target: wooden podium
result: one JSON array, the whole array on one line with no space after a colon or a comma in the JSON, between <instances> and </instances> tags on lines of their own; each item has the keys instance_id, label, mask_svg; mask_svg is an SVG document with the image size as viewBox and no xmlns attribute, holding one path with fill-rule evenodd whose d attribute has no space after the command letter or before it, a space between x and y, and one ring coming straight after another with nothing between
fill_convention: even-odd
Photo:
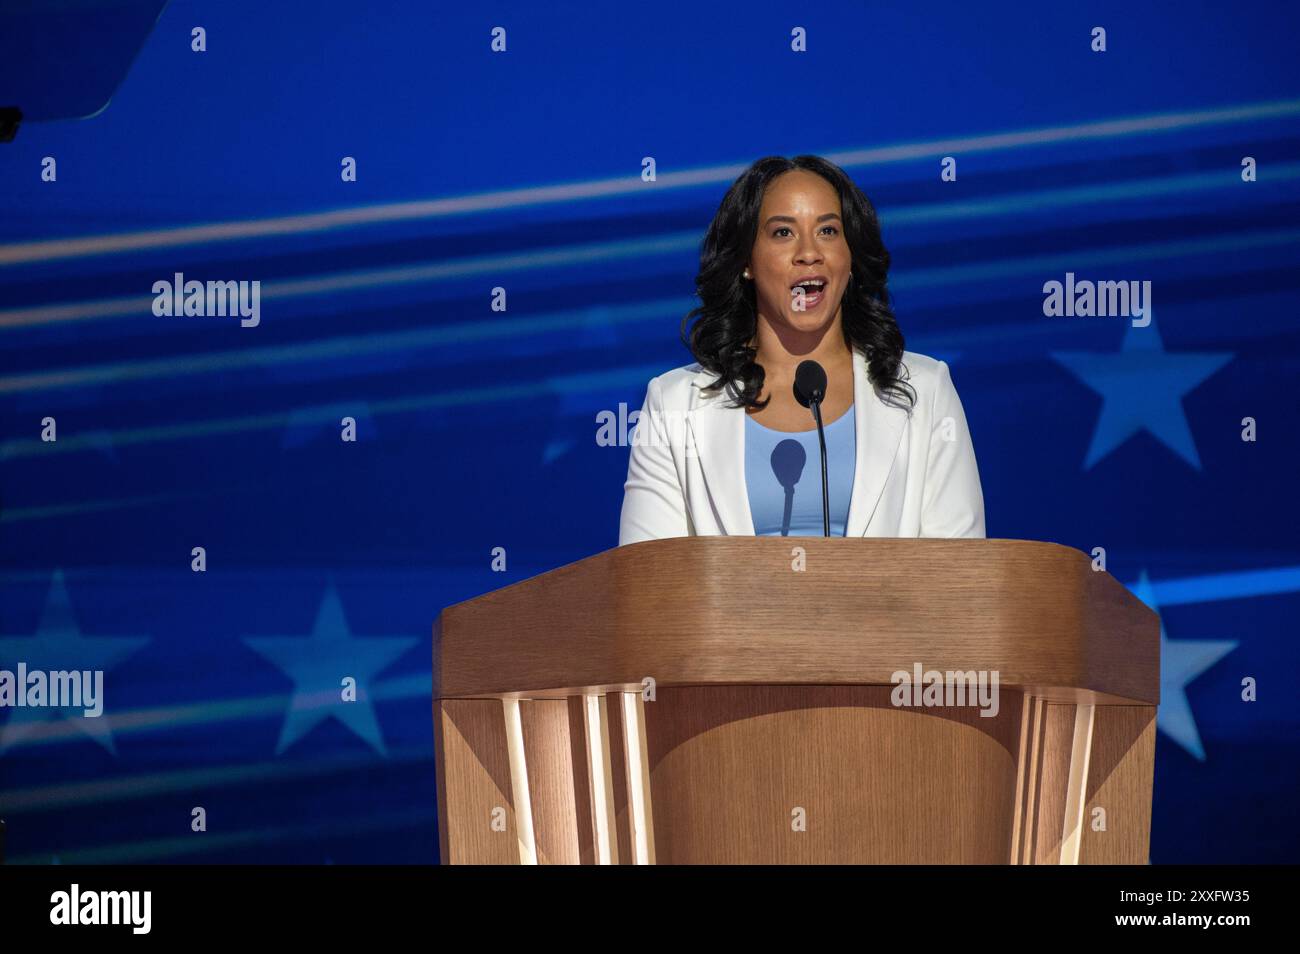
<instances>
[{"instance_id":1,"label":"wooden podium","mask_svg":"<svg viewBox=\"0 0 1300 954\"><path fill-rule=\"evenodd\" d=\"M1146 863L1148 859L1159 660L1158 616L1080 551L1049 543L975 539L687 537L642 542L608 551L443 610L433 631L433 714L436 742L439 832L442 863L498 864L543 863ZM901 676L931 673L937 695L902 695ZM983 681L987 697L954 694L963 677Z\"/></svg>"}]
</instances>

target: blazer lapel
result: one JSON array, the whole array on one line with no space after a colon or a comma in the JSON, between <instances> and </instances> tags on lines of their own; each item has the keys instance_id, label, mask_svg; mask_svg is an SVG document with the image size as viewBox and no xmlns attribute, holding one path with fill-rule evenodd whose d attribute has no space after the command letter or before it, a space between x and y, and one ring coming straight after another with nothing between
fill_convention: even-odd
<instances>
[{"instance_id":1,"label":"blazer lapel","mask_svg":"<svg viewBox=\"0 0 1300 954\"><path fill-rule=\"evenodd\" d=\"M697 406L687 412L687 416L707 489L722 535L755 535L744 473L744 437L745 409L729 407L729 399L724 388L714 393L704 393L702 389L717 376L702 369L696 375L693 385L700 389Z\"/></svg>"},{"instance_id":2,"label":"blazer lapel","mask_svg":"<svg viewBox=\"0 0 1300 954\"><path fill-rule=\"evenodd\" d=\"M864 536L893 467L908 415L904 409L885 404L876 394L868 377L868 361L854 348L854 386L856 461L855 475L847 521L846 537Z\"/></svg>"},{"instance_id":3,"label":"blazer lapel","mask_svg":"<svg viewBox=\"0 0 1300 954\"><path fill-rule=\"evenodd\" d=\"M729 407L725 389L708 395L701 390L717 376L702 369L691 383L700 390L697 406L686 413L708 492L723 535L755 535L744 470L745 409ZM855 471L845 536L864 536L891 472L907 419L907 411L886 404L877 397L868 376L868 361L856 348L853 356L856 454Z\"/></svg>"}]
</instances>

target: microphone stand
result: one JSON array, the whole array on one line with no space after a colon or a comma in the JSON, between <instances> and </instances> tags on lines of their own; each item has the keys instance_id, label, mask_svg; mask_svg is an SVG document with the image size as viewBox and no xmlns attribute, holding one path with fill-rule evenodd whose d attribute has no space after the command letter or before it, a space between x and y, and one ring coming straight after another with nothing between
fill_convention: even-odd
<instances>
[{"instance_id":1,"label":"microphone stand","mask_svg":"<svg viewBox=\"0 0 1300 954\"><path fill-rule=\"evenodd\" d=\"M827 467L827 451L820 407L822 395L817 391L809 402L817 427L820 448L821 468L824 536L830 537L828 476Z\"/></svg>"}]
</instances>

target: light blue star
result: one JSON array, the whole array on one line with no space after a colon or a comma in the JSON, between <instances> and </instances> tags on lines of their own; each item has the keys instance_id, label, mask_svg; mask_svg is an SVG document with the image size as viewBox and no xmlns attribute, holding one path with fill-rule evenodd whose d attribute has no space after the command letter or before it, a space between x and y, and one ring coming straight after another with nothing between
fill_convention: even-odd
<instances>
[{"instance_id":1,"label":"light blue star","mask_svg":"<svg viewBox=\"0 0 1300 954\"><path fill-rule=\"evenodd\" d=\"M414 638L382 637L355 638L351 635L336 591L332 585L325 592L311 637L296 636L244 638L247 645L284 671L294 683L294 691L276 750L280 754L319 723L333 716L382 754L387 754L372 702L371 679L420 641ZM343 701L344 677L355 678L355 701Z\"/></svg>"},{"instance_id":2,"label":"light blue star","mask_svg":"<svg viewBox=\"0 0 1300 954\"><path fill-rule=\"evenodd\" d=\"M1114 354L1079 352L1052 352L1053 357L1103 397L1103 405L1084 464L1086 470L1144 428L1199 471L1201 465L1181 399L1234 357L1231 352L1165 353L1154 318L1146 327L1126 326L1121 350Z\"/></svg>"},{"instance_id":3,"label":"light blue star","mask_svg":"<svg viewBox=\"0 0 1300 954\"><path fill-rule=\"evenodd\" d=\"M548 465L557 460L565 454L574 446L574 442L570 439L566 437L558 437L549 441L543 450L542 459L542 465Z\"/></svg>"},{"instance_id":4,"label":"light blue star","mask_svg":"<svg viewBox=\"0 0 1300 954\"><path fill-rule=\"evenodd\" d=\"M27 671L101 671L105 673L103 694L110 698L112 681L106 675L124 659L136 652L150 641L148 637L83 637L72 610L63 572L60 568L54 572L36 636L19 638L0 638L0 667L16 673L18 662L26 663ZM33 707L12 707L0 741L0 755L26 737L40 737L51 733L48 723L53 720L65 720L115 755L116 751L109 721L105 716L85 717L82 710L50 706Z\"/></svg>"},{"instance_id":5,"label":"light blue star","mask_svg":"<svg viewBox=\"0 0 1300 954\"><path fill-rule=\"evenodd\" d=\"M1237 641L1183 640L1168 640L1161 618L1160 641L1160 702L1157 713L1157 727L1200 761L1205 761L1205 754L1186 692L1186 686L1238 646ZM1153 590L1144 569L1137 584L1130 589L1136 596L1158 613Z\"/></svg>"}]
</instances>

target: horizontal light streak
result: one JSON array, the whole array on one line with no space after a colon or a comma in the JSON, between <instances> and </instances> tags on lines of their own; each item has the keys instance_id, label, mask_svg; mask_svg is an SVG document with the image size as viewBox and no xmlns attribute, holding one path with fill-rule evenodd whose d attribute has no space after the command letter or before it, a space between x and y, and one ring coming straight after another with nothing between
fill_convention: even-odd
<instances>
[{"instance_id":1,"label":"horizontal light streak","mask_svg":"<svg viewBox=\"0 0 1300 954\"><path fill-rule=\"evenodd\" d=\"M657 182L645 183L635 174L585 181L483 192L460 197L359 206L321 212L0 245L0 266L182 246L325 232L344 228L431 219L635 194L653 195L669 190L731 183L749 164L739 162L657 174ZM1300 114L1300 100L1283 100L1212 109L1153 114L1000 133L980 134L825 153L825 157L846 168L870 167L932 156L1005 150L1075 141L1164 133L1217 125L1283 118Z\"/></svg>"}]
</instances>

